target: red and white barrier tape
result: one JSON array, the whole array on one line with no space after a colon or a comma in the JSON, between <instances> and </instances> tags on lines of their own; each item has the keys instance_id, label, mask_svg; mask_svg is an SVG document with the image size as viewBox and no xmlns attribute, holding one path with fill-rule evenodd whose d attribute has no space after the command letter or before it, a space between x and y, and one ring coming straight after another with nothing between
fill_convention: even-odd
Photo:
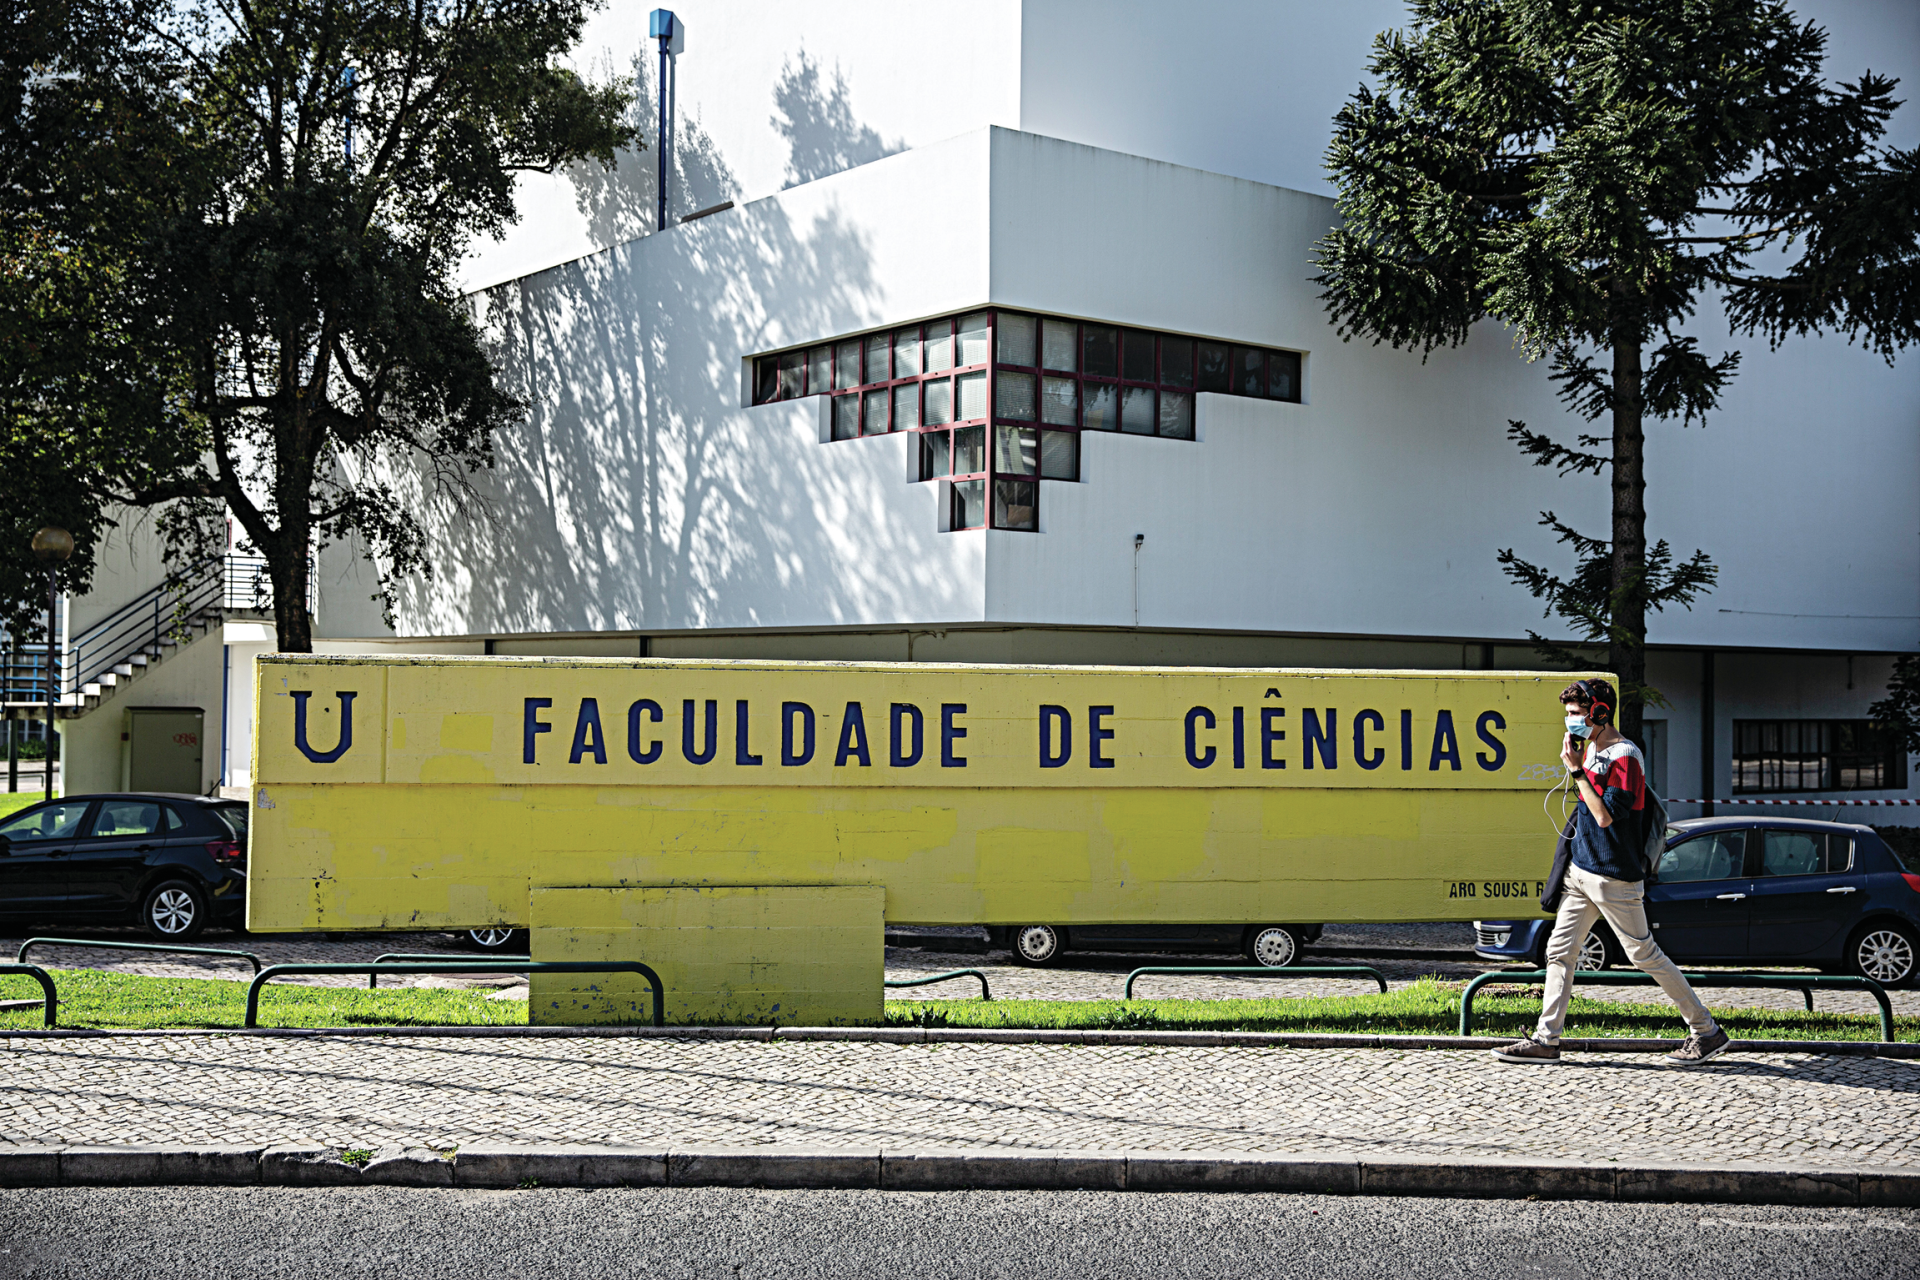
<instances>
[{"instance_id":1,"label":"red and white barrier tape","mask_svg":"<svg viewBox=\"0 0 1920 1280\"><path fill-rule=\"evenodd\" d=\"M1735 805L1832 807L1837 806L1920 806L1920 800L1914 799L1822 800L1750 799L1719 799L1707 800L1684 798L1663 798L1664 803Z\"/></svg>"}]
</instances>

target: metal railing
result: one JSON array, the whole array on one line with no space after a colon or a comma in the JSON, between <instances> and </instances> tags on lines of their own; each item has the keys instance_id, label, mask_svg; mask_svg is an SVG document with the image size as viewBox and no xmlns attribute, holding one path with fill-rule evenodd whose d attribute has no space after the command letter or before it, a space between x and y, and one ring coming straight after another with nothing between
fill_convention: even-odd
<instances>
[{"instance_id":1,"label":"metal railing","mask_svg":"<svg viewBox=\"0 0 1920 1280\"><path fill-rule=\"evenodd\" d=\"M1883 1042L1895 1041L1892 1009L1885 987L1872 979L1849 975L1812 975L1741 972L1686 972L1682 975L1694 988L1735 988L1800 990L1809 1012L1813 1010L1812 991L1817 987L1868 991L1878 1003ZM1485 972L1473 979L1463 991L1460 1004L1459 1036L1470 1035L1474 997L1483 986L1505 982L1526 985L1543 985L1547 978L1547 970ZM1655 985L1653 976L1645 973L1580 970L1574 986L1594 985L1609 986Z\"/></svg>"},{"instance_id":2,"label":"metal railing","mask_svg":"<svg viewBox=\"0 0 1920 1280\"><path fill-rule=\"evenodd\" d=\"M395 962L436 962L448 959L447 953L387 953L376 957L374 963L380 965ZM500 955L498 959L505 962L509 968L515 964L531 963L531 955ZM368 989L377 989L378 971L369 973Z\"/></svg>"},{"instance_id":3,"label":"metal railing","mask_svg":"<svg viewBox=\"0 0 1920 1280\"><path fill-rule=\"evenodd\" d=\"M58 681L55 700L62 705L76 705L85 687L139 657L158 658L166 646L186 642L195 626L219 623L231 612L264 612L272 609L273 593L264 556L225 554L210 556L169 575L158 584L85 627L54 639ZM0 641L0 701L43 705L47 697L47 644L13 644ZM308 610L315 610L317 590L309 563Z\"/></svg>"},{"instance_id":4,"label":"metal railing","mask_svg":"<svg viewBox=\"0 0 1920 1280\"><path fill-rule=\"evenodd\" d=\"M1291 966L1276 968L1267 966L1191 967L1152 966L1135 969L1128 975L1123 998L1131 1001L1135 980L1144 975L1174 975L1183 974L1260 976L1271 978L1308 977L1351 977L1376 981L1382 994L1388 991L1387 978L1371 966L1351 965L1347 966Z\"/></svg>"},{"instance_id":5,"label":"metal railing","mask_svg":"<svg viewBox=\"0 0 1920 1280\"><path fill-rule=\"evenodd\" d=\"M130 942L87 940L47 937L32 937L22 943L16 954L16 962L24 964L30 947L49 945L82 948L217 956L243 959L251 964L256 975L262 970L262 963L256 955L245 951Z\"/></svg>"},{"instance_id":6,"label":"metal railing","mask_svg":"<svg viewBox=\"0 0 1920 1280\"><path fill-rule=\"evenodd\" d=\"M664 1027L664 988L658 975L649 967L638 962L543 962L515 961L503 963L483 960L426 964L410 963L367 964L361 963L298 963L269 966L253 978L249 986L244 1026L249 1029L257 1028L258 1001L262 986L278 977L295 976L356 974L481 974L505 972L550 973L634 973L646 979L652 989L653 1026Z\"/></svg>"},{"instance_id":7,"label":"metal railing","mask_svg":"<svg viewBox=\"0 0 1920 1280\"><path fill-rule=\"evenodd\" d=\"M963 969L920 978L896 980L883 980L883 988L902 988L928 985L966 977L976 978L980 982L982 1000L988 1001L992 1000L986 975L978 969Z\"/></svg>"},{"instance_id":8,"label":"metal railing","mask_svg":"<svg viewBox=\"0 0 1920 1280\"><path fill-rule=\"evenodd\" d=\"M55 1027L58 1001L56 989L51 977L40 967L21 963L11 964L0 963L0 975L23 975L35 978L44 992L44 1027L51 1028Z\"/></svg>"}]
</instances>

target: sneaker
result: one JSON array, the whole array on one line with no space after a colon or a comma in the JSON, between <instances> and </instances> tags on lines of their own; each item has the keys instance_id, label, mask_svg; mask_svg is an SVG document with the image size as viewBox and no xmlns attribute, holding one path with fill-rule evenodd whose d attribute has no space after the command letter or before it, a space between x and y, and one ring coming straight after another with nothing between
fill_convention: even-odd
<instances>
[{"instance_id":1,"label":"sneaker","mask_svg":"<svg viewBox=\"0 0 1920 1280\"><path fill-rule=\"evenodd\" d=\"M1717 1027L1714 1031L1705 1036L1690 1034L1680 1048L1667 1055L1667 1060L1674 1065L1683 1066L1701 1065L1723 1053L1730 1046L1730 1038L1724 1030Z\"/></svg>"},{"instance_id":2,"label":"sneaker","mask_svg":"<svg viewBox=\"0 0 1920 1280\"><path fill-rule=\"evenodd\" d=\"M1550 1064L1559 1062L1561 1052L1558 1045L1547 1044L1530 1036L1515 1043L1489 1050L1498 1061L1519 1064Z\"/></svg>"}]
</instances>

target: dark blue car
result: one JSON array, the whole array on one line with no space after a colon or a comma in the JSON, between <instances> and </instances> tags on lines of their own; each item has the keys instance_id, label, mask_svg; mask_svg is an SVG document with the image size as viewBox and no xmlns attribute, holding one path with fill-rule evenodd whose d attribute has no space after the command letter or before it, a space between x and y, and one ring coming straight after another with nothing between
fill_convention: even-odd
<instances>
[{"instance_id":1,"label":"dark blue car","mask_svg":"<svg viewBox=\"0 0 1920 1280\"><path fill-rule=\"evenodd\" d=\"M1646 890L1647 917L1663 950L1679 963L1811 967L1866 976L1888 985L1910 985L1920 967L1920 877L1870 827L1805 819L1715 818L1678 821L1668 828L1667 847ZM1552 919L1475 921L1477 956L1542 966ZM1577 962L1581 969L1624 963L1623 951L1604 923L1596 923Z\"/></svg>"}]
</instances>

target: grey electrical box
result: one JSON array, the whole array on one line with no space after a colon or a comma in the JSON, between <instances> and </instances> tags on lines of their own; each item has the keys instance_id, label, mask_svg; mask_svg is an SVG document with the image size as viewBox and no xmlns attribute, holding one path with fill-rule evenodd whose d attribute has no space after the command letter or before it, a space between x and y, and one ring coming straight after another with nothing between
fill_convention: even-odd
<instances>
[{"instance_id":1,"label":"grey electrical box","mask_svg":"<svg viewBox=\"0 0 1920 1280\"><path fill-rule=\"evenodd\" d=\"M203 789L204 710L196 707L171 708L138 707L127 709L123 714L121 779L123 788L130 791L152 791L199 794Z\"/></svg>"}]
</instances>

